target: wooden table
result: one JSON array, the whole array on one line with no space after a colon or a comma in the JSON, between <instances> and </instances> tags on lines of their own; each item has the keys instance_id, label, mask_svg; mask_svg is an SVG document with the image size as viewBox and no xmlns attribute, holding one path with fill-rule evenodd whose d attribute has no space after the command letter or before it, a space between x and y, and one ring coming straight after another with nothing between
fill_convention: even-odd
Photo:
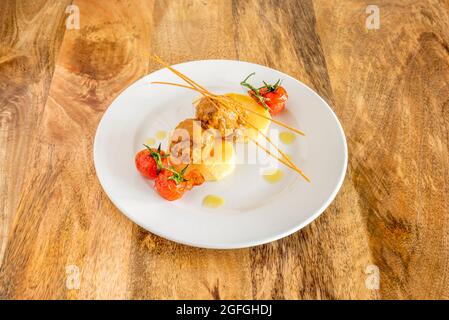
<instances>
[{"instance_id":1,"label":"wooden table","mask_svg":"<svg viewBox=\"0 0 449 320\"><path fill-rule=\"evenodd\" d=\"M80 29L66 29L66 20L74 10L70 0L2 0L0 4L0 289L0 298L10 299L25 298L79 299L94 298L167 298L244 299L449 298L449 1L359 1L292 1L220 0L162 1L74 0L80 12ZM199 249L176 244L148 233L123 216L109 201L96 178L92 160L92 145L95 131L102 114L117 94L138 78L159 68L148 56L155 52L171 63L200 59L219 58L245 60L269 66L292 75L313 88L329 102L341 120L348 139L350 158L346 180L337 198L321 217L304 229L280 241L248 249L223 251ZM375 3L380 11L380 29L367 29L367 5ZM380 290L376 288L376 269L380 276Z\"/></svg>"}]
</instances>

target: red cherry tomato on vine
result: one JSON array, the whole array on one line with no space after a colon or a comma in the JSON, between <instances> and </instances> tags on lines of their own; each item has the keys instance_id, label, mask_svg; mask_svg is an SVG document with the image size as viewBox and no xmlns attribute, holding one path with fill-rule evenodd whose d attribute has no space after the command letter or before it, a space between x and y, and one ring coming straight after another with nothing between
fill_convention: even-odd
<instances>
[{"instance_id":1,"label":"red cherry tomato on vine","mask_svg":"<svg viewBox=\"0 0 449 320\"><path fill-rule=\"evenodd\" d=\"M268 109L271 115L275 115L282 111L285 107L285 104L288 98L287 92L281 85L280 87L281 82L280 78L274 85L269 84L264 81L264 86L257 88L253 86L246 81L252 76L256 73L252 73L246 77L240 84L245 87L249 89L248 94L262 106L267 109Z\"/></svg>"},{"instance_id":2,"label":"red cherry tomato on vine","mask_svg":"<svg viewBox=\"0 0 449 320\"><path fill-rule=\"evenodd\" d=\"M285 107L286 102L288 99L288 95L285 89L281 86L277 86L277 88L270 92L269 88L263 87L259 90L259 94L268 108L271 115L275 115L281 112ZM259 104L263 105L256 96L252 89L249 93Z\"/></svg>"},{"instance_id":3,"label":"red cherry tomato on vine","mask_svg":"<svg viewBox=\"0 0 449 320\"><path fill-rule=\"evenodd\" d=\"M163 168L168 166L168 159L164 152L160 150L160 145L158 149L147 147L146 145L146 149L142 150L136 154L135 159L135 163L136 167L140 174L146 178L151 180L155 179Z\"/></svg>"},{"instance_id":4,"label":"red cherry tomato on vine","mask_svg":"<svg viewBox=\"0 0 449 320\"><path fill-rule=\"evenodd\" d=\"M192 189L194 186L202 184L204 181L204 179L200 173L195 170L185 174L187 167L185 167L182 171L178 173L173 168L169 168L162 170L158 176L155 181L155 188L160 195L166 200L173 201L179 199L183 196L185 192Z\"/></svg>"}]
</instances>

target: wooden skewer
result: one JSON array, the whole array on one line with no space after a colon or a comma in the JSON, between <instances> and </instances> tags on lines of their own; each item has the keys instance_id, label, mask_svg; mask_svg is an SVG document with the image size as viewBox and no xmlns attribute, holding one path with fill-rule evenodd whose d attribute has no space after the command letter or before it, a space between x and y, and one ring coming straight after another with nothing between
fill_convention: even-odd
<instances>
[{"instance_id":1,"label":"wooden skewer","mask_svg":"<svg viewBox=\"0 0 449 320\"><path fill-rule=\"evenodd\" d=\"M153 59L166 67L180 77L189 84L200 89L205 93L211 96L220 97L213 94L203 87L185 75L175 69L169 65L160 58L158 56L154 56ZM277 120L270 118L272 117L267 117L259 113L245 107L238 103L239 107L240 107L248 111L261 117L271 121L296 133L305 136L305 133L297 129L287 125ZM228 99L226 100L233 100L227 97ZM237 102L233 101L234 105Z\"/></svg>"},{"instance_id":2,"label":"wooden skewer","mask_svg":"<svg viewBox=\"0 0 449 320\"><path fill-rule=\"evenodd\" d=\"M289 126L272 118L268 117L265 116L257 112L243 106L243 105L239 104L235 101L229 101L233 99L223 96L219 96L211 93L208 91L204 91L200 89L190 86L175 83L167 82L152 82L152 84L160 84L176 86L196 91L204 95L205 96L209 96L209 98L212 98L222 100L226 100L226 102L229 102L238 107L250 112L258 116L284 127L301 135L305 136L305 133L295 128ZM214 103L217 108L219 106L215 103Z\"/></svg>"},{"instance_id":3,"label":"wooden skewer","mask_svg":"<svg viewBox=\"0 0 449 320\"><path fill-rule=\"evenodd\" d=\"M190 85L191 86L167 82L152 82L158 84L174 85L175 86L186 88L199 92L211 102L220 110L220 106L213 100L220 100L226 109L230 108L228 103L253 113L259 116L275 123L301 135L306 135L301 131L289 126L281 122L265 116L246 107L226 96L220 96L213 94L203 87L188 77L170 66L157 56L154 56L153 59L166 67ZM265 148L260 145L257 141L250 137L247 137L251 140L259 147L268 154L293 170L299 173L306 181L310 182L310 180L278 147L273 143L269 137L264 134L253 125L247 122L249 124L259 133L263 135L268 142L275 147L275 148L287 161L278 157Z\"/></svg>"},{"instance_id":4,"label":"wooden skewer","mask_svg":"<svg viewBox=\"0 0 449 320\"><path fill-rule=\"evenodd\" d=\"M280 155L292 165L295 166L294 164L280 148L276 146L272 140L260 130L258 128L248 121L246 121L247 124L255 130L256 130L258 134L262 135L276 150Z\"/></svg>"},{"instance_id":5,"label":"wooden skewer","mask_svg":"<svg viewBox=\"0 0 449 320\"><path fill-rule=\"evenodd\" d=\"M277 160L286 166L300 174L306 181L310 182L310 179L302 173L303 172L294 167L289 164L289 163L273 154L272 152L262 146L254 139L250 137L249 138L250 140L263 150L269 155Z\"/></svg>"},{"instance_id":6,"label":"wooden skewer","mask_svg":"<svg viewBox=\"0 0 449 320\"><path fill-rule=\"evenodd\" d=\"M276 146L272 140L251 123L247 121L245 122L253 128L267 140L288 163L291 168L299 173L309 182L310 182L310 180L286 155L281 149ZM175 83L167 82L153 82L151 83L158 84L171 85L185 88L193 90L203 94L204 94L207 98L208 94L197 88L190 86ZM226 103L230 100L227 100L222 104L226 105ZM220 108L213 100L212 102L219 108ZM214 97L209 97L212 98L217 98L217 96L212 96ZM234 103L231 104L235 105ZM264 151L266 151L265 148Z\"/></svg>"},{"instance_id":7,"label":"wooden skewer","mask_svg":"<svg viewBox=\"0 0 449 320\"><path fill-rule=\"evenodd\" d=\"M209 91L191 79L185 75L175 69L165 62L159 57L155 55L154 54L153 58L155 61L161 64L177 75L186 82L194 87L196 87L211 95L212 95Z\"/></svg>"}]
</instances>

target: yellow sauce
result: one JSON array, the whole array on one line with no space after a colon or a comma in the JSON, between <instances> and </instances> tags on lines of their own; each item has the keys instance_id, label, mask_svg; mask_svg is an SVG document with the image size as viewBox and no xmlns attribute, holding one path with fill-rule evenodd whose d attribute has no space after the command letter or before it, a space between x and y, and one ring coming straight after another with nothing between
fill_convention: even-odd
<instances>
[{"instance_id":1,"label":"yellow sauce","mask_svg":"<svg viewBox=\"0 0 449 320\"><path fill-rule=\"evenodd\" d=\"M162 130L158 131L157 131L155 135L157 139L162 140L166 138L167 134L167 132Z\"/></svg>"},{"instance_id":2,"label":"yellow sauce","mask_svg":"<svg viewBox=\"0 0 449 320\"><path fill-rule=\"evenodd\" d=\"M224 203L224 199L221 197L214 195L207 195L203 200L202 206L209 208L217 208L223 205Z\"/></svg>"},{"instance_id":3,"label":"yellow sauce","mask_svg":"<svg viewBox=\"0 0 449 320\"><path fill-rule=\"evenodd\" d=\"M156 144L156 140L153 138L148 138L145 142L146 145L150 146L154 146Z\"/></svg>"},{"instance_id":4,"label":"yellow sauce","mask_svg":"<svg viewBox=\"0 0 449 320\"><path fill-rule=\"evenodd\" d=\"M245 142L248 142L249 138L256 139L258 138L259 134L257 130L264 134L267 134L271 121L270 122L271 117L270 113L261 106L252 98L247 95L243 95L235 93L230 93L226 95L231 98L235 101L241 104L244 108L249 109L249 111L246 116L247 125L246 123L245 128L243 133L244 137L243 138Z\"/></svg>"},{"instance_id":5,"label":"yellow sauce","mask_svg":"<svg viewBox=\"0 0 449 320\"><path fill-rule=\"evenodd\" d=\"M281 170L277 169L275 170L268 170L263 173L263 176L265 180L269 183L276 183L280 181L283 177L283 173Z\"/></svg>"},{"instance_id":6,"label":"yellow sauce","mask_svg":"<svg viewBox=\"0 0 449 320\"><path fill-rule=\"evenodd\" d=\"M290 132L286 131L282 132L279 135L280 140L285 144L292 144L295 139L296 138L294 134Z\"/></svg>"}]
</instances>

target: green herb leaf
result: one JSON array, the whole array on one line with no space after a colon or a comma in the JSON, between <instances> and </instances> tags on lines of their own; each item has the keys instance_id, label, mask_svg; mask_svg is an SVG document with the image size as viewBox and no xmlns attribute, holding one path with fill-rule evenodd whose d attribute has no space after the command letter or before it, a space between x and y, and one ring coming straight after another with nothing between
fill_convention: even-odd
<instances>
[{"instance_id":1,"label":"green herb leaf","mask_svg":"<svg viewBox=\"0 0 449 320\"><path fill-rule=\"evenodd\" d=\"M159 173L163 168L164 170L164 166L162 162L162 159L167 157L169 155L161 155L161 143L160 143L157 149L157 151L154 151L152 148L145 144L144 145L149 151L150 152L150 156L155 160L157 167L157 172Z\"/></svg>"},{"instance_id":2,"label":"green herb leaf","mask_svg":"<svg viewBox=\"0 0 449 320\"><path fill-rule=\"evenodd\" d=\"M246 87L252 91L253 95L262 105L265 109L268 109L268 105L265 104L266 99L260 95L260 88L256 88L254 87L246 81L250 78L250 77L255 75L255 72L253 72L244 79L240 84L245 87Z\"/></svg>"},{"instance_id":3,"label":"green herb leaf","mask_svg":"<svg viewBox=\"0 0 449 320\"><path fill-rule=\"evenodd\" d=\"M165 169L168 170L174 174L167 179L169 180L174 180L176 184L177 185L178 185L182 182L189 181L183 177L183 176L187 169L189 165L188 163L181 171L181 172L176 171L176 169L172 166L171 166L168 168Z\"/></svg>"}]
</instances>

